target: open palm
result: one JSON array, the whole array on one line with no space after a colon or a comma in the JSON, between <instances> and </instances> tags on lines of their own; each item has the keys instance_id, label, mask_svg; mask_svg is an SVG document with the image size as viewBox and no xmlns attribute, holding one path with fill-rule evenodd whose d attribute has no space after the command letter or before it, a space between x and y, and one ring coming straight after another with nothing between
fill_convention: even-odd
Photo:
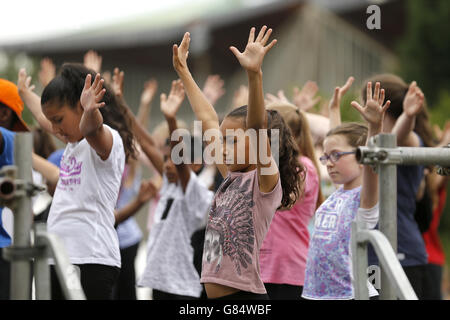
<instances>
[{"instance_id":1,"label":"open palm","mask_svg":"<svg viewBox=\"0 0 450 320\"><path fill-rule=\"evenodd\" d=\"M391 102L389 100L383 105L385 97L385 93L384 89L380 89L380 84L378 81L375 85L375 89L372 93L372 82L368 82L367 87L367 94L366 103L364 107L360 106L356 101L352 101L351 105L360 112L362 116L370 125L381 126L383 120L384 114L390 105Z\"/></svg>"},{"instance_id":2,"label":"open palm","mask_svg":"<svg viewBox=\"0 0 450 320\"><path fill-rule=\"evenodd\" d=\"M183 37L181 44L179 46L175 44L173 46L173 65L176 72L180 72L188 69L187 66L187 60L189 52L190 37L190 33L186 32Z\"/></svg>"},{"instance_id":3,"label":"open palm","mask_svg":"<svg viewBox=\"0 0 450 320\"><path fill-rule=\"evenodd\" d=\"M106 92L106 89L103 89L103 84L104 80L100 78L100 74L97 73L93 83L91 85L91 73L86 76L84 87L80 99L81 105L84 111L91 111L102 107L106 104L104 102L100 102Z\"/></svg>"},{"instance_id":4,"label":"open palm","mask_svg":"<svg viewBox=\"0 0 450 320\"><path fill-rule=\"evenodd\" d=\"M173 118L176 114L180 107L185 97L185 93L183 85L180 79L172 82L171 90L168 97L163 93L161 96L161 110L165 117Z\"/></svg>"},{"instance_id":5,"label":"open palm","mask_svg":"<svg viewBox=\"0 0 450 320\"><path fill-rule=\"evenodd\" d=\"M267 30L267 26L263 26L260 31L256 39L255 38L255 27L251 28L248 41L245 50L241 53L238 49L233 46L229 47L238 60L242 67L248 71L255 72L260 72L262 64L265 54L276 44L277 40L272 40L266 47L266 44L272 32L272 28Z\"/></svg>"},{"instance_id":6,"label":"open palm","mask_svg":"<svg viewBox=\"0 0 450 320\"><path fill-rule=\"evenodd\" d=\"M418 114L421 110L424 104L424 95L419 87L418 87L416 81L412 82L404 99L403 104L403 109L405 113L409 116L414 116Z\"/></svg>"}]
</instances>

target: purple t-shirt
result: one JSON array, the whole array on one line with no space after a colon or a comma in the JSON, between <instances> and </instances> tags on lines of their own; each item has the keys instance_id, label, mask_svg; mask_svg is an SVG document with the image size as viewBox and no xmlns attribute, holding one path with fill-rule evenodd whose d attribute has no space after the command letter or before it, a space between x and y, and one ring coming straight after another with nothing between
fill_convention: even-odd
<instances>
[{"instance_id":1,"label":"purple t-shirt","mask_svg":"<svg viewBox=\"0 0 450 320\"><path fill-rule=\"evenodd\" d=\"M272 219L276 210L280 205L282 197L282 191L280 178L272 191L268 193L264 193L259 190L257 169L247 172L230 172L216 193L210 212L205 235L205 241L203 257L201 283L215 283L258 294L267 293L260 276L259 257L259 251Z\"/></svg>"},{"instance_id":2,"label":"purple t-shirt","mask_svg":"<svg viewBox=\"0 0 450 320\"><path fill-rule=\"evenodd\" d=\"M350 249L351 223L355 219L360 203L360 196L361 186L350 190L345 190L341 188L336 191L331 195L327 199L316 211L314 230L310 242L307 261L304 286L302 296L311 299L349 299L353 298L353 293L351 277L351 256Z\"/></svg>"}]
</instances>

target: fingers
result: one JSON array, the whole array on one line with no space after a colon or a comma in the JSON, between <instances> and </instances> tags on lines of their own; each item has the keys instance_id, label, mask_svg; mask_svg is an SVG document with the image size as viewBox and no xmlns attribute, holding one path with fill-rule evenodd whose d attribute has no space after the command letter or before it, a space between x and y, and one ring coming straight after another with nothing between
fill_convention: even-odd
<instances>
[{"instance_id":1,"label":"fingers","mask_svg":"<svg viewBox=\"0 0 450 320\"><path fill-rule=\"evenodd\" d=\"M180 49L181 49L185 52L187 52L189 48L190 40L190 33L188 32L186 32L183 37L182 41L180 45Z\"/></svg>"},{"instance_id":2,"label":"fingers","mask_svg":"<svg viewBox=\"0 0 450 320\"><path fill-rule=\"evenodd\" d=\"M373 100L374 100L378 102L380 93L380 83L378 82L376 82L373 95Z\"/></svg>"},{"instance_id":3,"label":"fingers","mask_svg":"<svg viewBox=\"0 0 450 320\"><path fill-rule=\"evenodd\" d=\"M255 27L252 27L250 30L248 41L248 43L251 43L255 41L254 39L255 35Z\"/></svg>"},{"instance_id":4,"label":"fingers","mask_svg":"<svg viewBox=\"0 0 450 320\"><path fill-rule=\"evenodd\" d=\"M277 42L277 41L275 38L270 44L265 47L266 54L270 49L274 48L273 47Z\"/></svg>"},{"instance_id":5,"label":"fingers","mask_svg":"<svg viewBox=\"0 0 450 320\"><path fill-rule=\"evenodd\" d=\"M86 90L90 89L91 85L91 74L88 74L85 79L84 88L84 90Z\"/></svg>"},{"instance_id":6,"label":"fingers","mask_svg":"<svg viewBox=\"0 0 450 320\"><path fill-rule=\"evenodd\" d=\"M382 89L381 90L379 101L379 104L382 105L383 105L385 98L385 91L386 90Z\"/></svg>"},{"instance_id":7,"label":"fingers","mask_svg":"<svg viewBox=\"0 0 450 320\"><path fill-rule=\"evenodd\" d=\"M389 99L384 106L382 108L382 113L384 114L391 104L391 102Z\"/></svg>"},{"instance_id":8,"label":"fingers","mask_svg":"<svg viewBox=\"0 0 450 320\"><path fill-rule=\"evenodd\" d=\"M372 82L368 82L367 84L366 95L366 101L368 101L372 100Z\"/></svg>"},{"instance_id":9,"label":"fingers","mask_svg":"<svg viewBox=\"0 0 450 320\"><path fill-rule=\"evenodd\" d=\"M341 88L342 94L345 94L352 85L354 81L354 77L352 76L350 76L347 80L344 86Z\"/></svg>"},{"instance_id":10,"label":"fingers","mask_svg":"<svg viewBox=\"0 0 450 320\"><path fill-rule=\"evenodd\" d=\"M234 46L230 46L229 48L236 57L237 58L241 55L240 51L235 47Z\"/></svg>"},{"instance_id":11,"label":"fingers","mask_svg":"<svg viewBox=\"0 0 450 320\"><path fill-rule=\"evenodd\" d=\"M355 108L358 112L362 114L364 113L364 109L363 108L358 102L354 101L352 101L351 104L351 106Z\"/></svg>"},{"instance_id":12,"label":"fingers","mask_svg":"<svg viewBox=\"0 0 450 320\"><path fill-rule=\"evenodd\" d=\"M161 103L163 103L167 101L167 97L165 93L163 93L160 95L160 99Z\"/></svg>"}]
</instances>

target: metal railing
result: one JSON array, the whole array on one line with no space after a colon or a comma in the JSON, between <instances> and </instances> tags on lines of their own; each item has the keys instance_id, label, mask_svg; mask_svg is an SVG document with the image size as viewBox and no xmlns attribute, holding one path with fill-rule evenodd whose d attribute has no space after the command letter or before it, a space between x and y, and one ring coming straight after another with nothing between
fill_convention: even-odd
<instances>
[{"instance_id":1,"label":"metal railing","mask_svg":"<svg viewBox=\"0 0 450 320\"><path fill-rule=\"evenodd\" d=\"M360 222L353 222L352 229L352 245L353 279L356 299L368 299L367 280L367 244L372 243L381 264L380 268L381 272L380 299L384 300L405 299L418 299L403 270L397 257L397 165L438 165L444 167L450 167L450 148L425 148L397 147L395 134L380 134L370 139L368 147L358 147L356 157L361 164L374 166L379 175L379 208L380 212L379 225L379 231L366 229Z\"/></svg>"},{"instance_id":2,"label":"metal railing","mask_svg":"<svg viewBox=\"0 0 450 320\"><path fill-rule=\"evenodd\" d=\"M36 299L50 299L51 293L49 258L53 258L56 271L64 296L68 299L86 299L81 284L75 268L70 262L62 242L56 235L47 233L45 224L36 224L33 229L33 218L31 202L31 197L45 188L32 184L32 160L31 156L32 144L32 133L16 133L14 147L14 158L17 166L4 166L0 171L0 205L8 207L14 212L14 230L12 246L3 249L3 257L11 262L11 280L10 295L12 300L31 300L31 290L32 274L34 274L36 287Z\"/></svg>"}]
</instances>

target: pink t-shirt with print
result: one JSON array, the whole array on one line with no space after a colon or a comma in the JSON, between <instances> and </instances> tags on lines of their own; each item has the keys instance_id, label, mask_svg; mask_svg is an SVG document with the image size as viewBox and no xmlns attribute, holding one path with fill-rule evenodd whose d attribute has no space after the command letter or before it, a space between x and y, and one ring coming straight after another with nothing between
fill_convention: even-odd
<instances>
[{"instance_id":1,"label":"pink t-shirt with print","mask_svg":"<svg viewBox=\"0 0 450 320\"><path fill-rule=\"evenodd\" d=\"M259 190L257 169L247 172L229 172L227 177L217 191L210 211L205 236L205 241L203 257L201 283L215 283L258 294L267 293L260 276L259 257L259 251L272 219L276 210L280 205L282 197L282 191L280 179L274 189L268 193L263 193Z\"/></svg>"},{"instance_id":2,"label":"pink t-shirt with print","mask_svg":"<svg viewBox=\"0 0 450 320\"><path fill-rule=\"evenodd\" d=\"M281 211L277 211L273 219L260 251L260 256L261 276L264 283L288 284L292 285L303 286L305 277L306 262L310 237L308 229L308 225L315 212L319 189L319 179L317 171L314 165L310 159L306 157L301 157L300 161L307 170L305 181L303 198L299 199L293 207L289 210Z\"/></svg>"}]
</instances>

